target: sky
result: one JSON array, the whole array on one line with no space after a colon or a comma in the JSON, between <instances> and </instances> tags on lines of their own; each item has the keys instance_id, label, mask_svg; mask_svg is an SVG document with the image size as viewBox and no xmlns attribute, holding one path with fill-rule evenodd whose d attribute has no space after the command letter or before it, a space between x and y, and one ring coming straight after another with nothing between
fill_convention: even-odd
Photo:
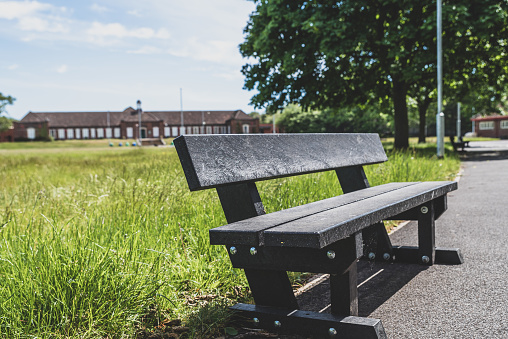
<instances>
[{"instance_id":1,"label":"sky","mask_svg":"<svg viewBox=\"0 0 508 339\"><path fill-rule=\"evenodd\" d=\"M16 98L15 104L6 106L8 116L20 119L29 112L120 111L130 106L136 108L136 100L141 100L143 110L181 110L180 91L184 110L242 110L249 113L256 109L248 104L255 93L243 89L244 79L240 68L249 61L240 56L238 45L244 41L243 30L256 5L250 0L104 0L98 1L76 0L0 1L0 93Z\"/></svg>"}]
</instances>

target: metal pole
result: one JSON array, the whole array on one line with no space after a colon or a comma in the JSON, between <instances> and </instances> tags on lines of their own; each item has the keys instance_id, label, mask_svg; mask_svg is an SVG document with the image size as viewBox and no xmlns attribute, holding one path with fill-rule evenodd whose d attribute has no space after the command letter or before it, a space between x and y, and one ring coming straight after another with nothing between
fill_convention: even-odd
<instances>
[{"instance_id":1,"label":"metal pole","mask_svg":"<svg viewBox=\"0 0 508 339\"><path fill-rule=\"evenodd\" d=\"M442 44L442 0L437 0L437 78L438 76L437 83L438 95L437 102L436 128L437 138L437 157L444 157L444 136L445 132L444 123L444 114L442 111Z\"/></svg>"},{"instance_id":2,"label":"metal pole","mask_svg":"<svg viewBox=\"0 0 508 339\"><path fill-rule=\"evenodd\" d=\"M184 122L183 105L182 92L182 88L180 88L180 95L181 113L181 126L180 133L181 135L184 134Z\"/></svg>"},{"instance_id":3,"label":"metal pole","mask_svg":"<svg viewBox=\"0 0 508 339\"><path fill-rule=\"evenodd\" d=\"M462 103L458 102L457 109L457 124L456 122L457 130L457 139L458 141L461 137L461 104Z\"/></svg>"},{"instance_id":4,"label":"metal pole","mask_svg":"<svg viewBox=\"0 0 508 339\"><path fill-rule=\"evenodd\" d=\"M272 133L275 134L276 132L275 116L275 115L274 113L273 118L273 129Z\"/></svg>"},{"instance_id":5,"label":"metal pole","mask_svg":"<svg viewBox=\"0 0 508 339\"><path fill-rule=\"evenodd\" d=\"M110 113L108 109L107 114L107 121L108 131L110 128ZM108 139L110 139L109 137Z\"/></svg>"},{"instance_id":6,"label":"metal pole","mask_svg":"<svg viewBox=\"0 0 508 339\"><path fill-rule=\"evenodd\" d=\"M139 99L137 102L138 118L139 122L138 135L138 140L139 146L142 146L141 129L141 120L142 122L141 115L141 102Z\"/></svg>"}]
</instances>

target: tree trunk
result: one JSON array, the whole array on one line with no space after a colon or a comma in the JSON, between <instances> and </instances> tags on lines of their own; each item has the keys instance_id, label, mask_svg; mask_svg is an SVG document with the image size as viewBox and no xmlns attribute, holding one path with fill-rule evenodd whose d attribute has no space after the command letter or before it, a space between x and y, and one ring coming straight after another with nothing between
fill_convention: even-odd
<instances>
[{"instance_id":1,"label":"tree trunk","mask_svg":"<svg viewBox=\"0 0 508 339\"><path fill-rule=\"evenodd\" d=\"M431 101L430 97L427 95L423 101L418 100L417 104L419 113L419 138L418 143L426 143L426 113L430 105Z\"/></svg>"},{"instance_id":2,"label":"tree trunk","mask_svg":"<svg viewBox=\"0 0 508 339\"><path fill-rule=\"evenodd\" d=\"M409 136L408 114L407 105L407 96L408 88L407 84L394 78L392 88L392 98L394 106L394 118L395 134L394 149L404 149L408 148L409 144L408 140Z\"/></svg>"}]
</instances>

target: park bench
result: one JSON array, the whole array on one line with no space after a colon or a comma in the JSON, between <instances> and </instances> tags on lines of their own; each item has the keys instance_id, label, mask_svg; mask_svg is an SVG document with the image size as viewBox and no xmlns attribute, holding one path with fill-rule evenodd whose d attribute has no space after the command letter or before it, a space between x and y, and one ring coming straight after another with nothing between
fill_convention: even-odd
<instances>
[{"instance_id":1,"label":"park bench","mask_svg":"<svg viewBox=\"0 0 508 339\"><path fill-rule=\"evenodd\" d=\"M359 259L432 265L436 263L461 264L462 260L459 249L435 248L435 221L447 208L447 193L457 189L457 182L399 182L370 187L362 166L387 161L387 157L377 134L274 134L270 135L184 135L173 140L191 191L216 188L228 225L209 230L211 245L226 245L233 267L244 269L256 305L238 304L232 307L250 326L280 333L307 333L319 338L331 337L350 338L385 338L386 334L380 320L358 317L357 264ZM266 214L256 185L257 181L335 169L344 194L338 196L272 213ZM331 313L300 311L286 271L324 273L330 274ZM418 246L392 246L382 220L418 220Z\"/></svg>"},{"instance_id":2,"label":"park bench","mask_svg":"<svg viewBox=\"0 0 508 339\"><path fill-rule=\"evenodd\" d=\"M453 148L455 152L459 150L464 152L464 148L469 147L469 141L463 141L462 137L457 140L459 141L455 142L455 138L454 136L450 136L450 141Z\"/></svg>"}]
</instances>

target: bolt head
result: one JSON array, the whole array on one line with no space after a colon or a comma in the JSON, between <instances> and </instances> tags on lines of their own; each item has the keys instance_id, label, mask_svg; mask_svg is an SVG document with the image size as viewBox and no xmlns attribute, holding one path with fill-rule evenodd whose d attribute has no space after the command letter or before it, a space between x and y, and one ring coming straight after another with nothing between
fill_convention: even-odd
<instances>
[{"instance_id":1,"label":"bolt head","mask_svg":"<svg viewBox=\"0 0 508 339\"><path fill-rule=\"evenodd\" d=\"M235 255L237 252L237 248L233 246L231 247L230 247L229 251L231 255Z\"/></svg>"},{"instance_id":2,"label":"bolt head","mask_svg":"<svg viewBox=\"0 0 508 339\"><path fill-rule=\"evenodd\" d=\"M422 207L421 208L421 212L424 214L428 213L428 207L424 206Z\"/></svg>"},{"instance_id":3,"label":"bolt head","mask_svg":"<svg viewBox=\"0 0 508 339\"><path fill-rule=\"evenodd\" d=\"M426 264L430 262L430 258L427 256L422 256L421 261L422 259L422 262Z\"/></svg>"},{"instance_id":4,"label":"bolt head","mask_svg":"<svg viewBox=\"0 0 508 339\"><path fill-rule=\"evenodd\" d=\"M330 250L328 251L327 252L327 256L329 259L333 259L337 256L336 255L335 251L331 250Z\"/></svg>"},{"instance_id":5,"label":"bolt head","mask_svg":"<svg viewBox=\"0 0 508 339\"><path fill-rule=\"evenodd\" d=\"M383 259L386 261L390 260L391 259L391 255L388 253L384 253L383 255Z\"/></svg>"},{"instance_id":6,"label":"bolt head","mask_svg":"<svg viewBox=\"0 0 508 339\"><path fill-rule=\"evenodd\" d=\"M253 318L253 322L256 324L259 324L260 320L257 318Z\"/></svg>"},{"instance_id":7,"label":"bolt head","mask_svg":"<svg viewBox=\"0 0 508 339\"><path fill-rule=\"evenodd\" d=\"M274 325L276 328L280 328L282 325L280 321L276 320L275 322L274 320Z\"/></svg>"},{"instance_id":8,"label":"bolt head","mask_svg":"<svg viewBox=\"0 0 508 339\"><path fill-rule=\"evenodd\" d=\"M257 253L257 249L255 247L251 247L250 250L250 254L252 255L256 255Z\"/></svg>"},{"instance_id":9,"label":"bolt head","mask_svg":"<svg viewBox=\"0 0 508 339\"><path fill-rule=\"evenodd\" d=\"M336 336L337 334L337 330L334 328L329 328L328 332L330 336Z\"/></svg>"},{"instance_id":10,"label":"bolt head","mask_svg":"<svg viewBox=\"0 0 508 339\"><path fill-rule=\"evenodd\" d=\"M376 256L374 252L370 252L368 255L369 260L375 260Z\"/></svg>"}]
</instances>

